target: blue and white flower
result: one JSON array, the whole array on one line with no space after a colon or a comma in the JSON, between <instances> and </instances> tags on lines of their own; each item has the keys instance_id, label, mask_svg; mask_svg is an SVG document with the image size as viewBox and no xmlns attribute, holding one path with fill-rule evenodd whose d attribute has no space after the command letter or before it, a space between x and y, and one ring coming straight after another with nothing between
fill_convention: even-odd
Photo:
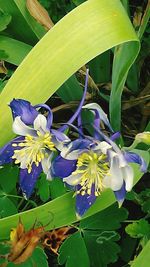
<instances>
[{"instance_id":1,"label":"blue and white flower","mask_svg":"<svg viewBox=\"0 0 150 267\"><path fill-rule=\"evenodd\" d=\"M132 167L129 164L129 162L135 162L141 166L141 171L145 172L147 167L145 162L138 154L123 151L115 144L113 140L118 137L118 133L113 134L111 138L108 137L97 128L98 124L98 118L100 120L101 112L103 121L107 126L108 128L112 130L107 118L101 110L100 111L99 116L97 111L98 107L93 104L89 106L85 106L86 108L92 107L92 111L96 113L96 120L93 121L96 125L93 125L95 131L94 136L95 137L85 136L85 138L80 138L66 145L63 149L58 157L56 157L51 166L51 171L53 176L61 177L66 184L73 187L76 192L76 208L77 216L82 216L95 201L98 196L107 188L109 188L113 190L119 205L121 205L125 197L126 192L131 190L133 186L133 181L134 175Z\"/></svg>"},{"instance_id":2,"label":"blue and white flower","mask_svg":"<svg viewBox=\"0 0 150 267\"><path fill-rule=\"evenodd\" d=\"M52 113L49 107L45 105L39 105L43 107L43 106L48 109L48 114L47 118L43 115L37 112L36 108L30 104L30 110L26 109L26 105L21 109L15 108L15 113L13 125L12 127L15 134L19 136L0 149L0 166L13 161L16 164L20 164L20 186L26 197L30 197L32 193L37 179L43 170L49 180L51 179L49 170L51 165L51 160L53 156L55 151L62 149L63 144L71 140L67 136L58 130L54 130L51 128L52 124ZM25 104L26 100L15 100L15 104L22 106L22 103ZM27 118L25 115L27 111ZM30 123L30 126L26 125ZM29 102L27 101L29 107Z\"/></svg>"}]
</instances>

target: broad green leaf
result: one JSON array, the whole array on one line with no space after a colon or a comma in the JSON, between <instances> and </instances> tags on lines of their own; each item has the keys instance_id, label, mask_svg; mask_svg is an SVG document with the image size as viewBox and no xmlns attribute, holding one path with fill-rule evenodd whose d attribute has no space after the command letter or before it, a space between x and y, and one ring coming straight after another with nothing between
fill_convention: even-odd
<instances>
[{"instance_id":1,"label":"broad green leaf","mask_svg":"<svg viewBox=\"0 0 150 267\"><path fill-rule=\"evenodd\" d=\"M50 189L50 193L51 199L54 199L61 196L61 195L65 194L67 190L64 185L63 181L59 178L55 178L55 179L51 181L49 185Z\"/></svg>"},{"instance_id":2,"label":"broad green leaf","mask_svg":"<svg viewBox=\"0 0 150 267\"><path fill-rule=\"evenodd\" d=\"M90 229L95 229L110 230L114 230L120 228L121 224L120 223L126 219L127 219L128 214L126 209L124 208L119 208L117 204L117 203L113 205L98 213L88 218L81 221L80 226L81 228Z\"/></svg>"},{"instance_id":3,"label":"broad green leaf","mask_svg":"<svg viewBox=\"0 0 150 267\"><path fill-rule=\"evenodd\" d=\"M80 233L78 232L68 237L61 246L59 252L60 253L58 259L60 265L65 264L66 267L77 267L75 266L82 267L90 267L89 259L84 241Z\"/></svg>"},{"instance_id":4,"label":"broad green leaf","mask_svg":"<svg viewBox=\"0 0 150 267\"><path fill-rule=\"evenodd\" d=\"M32 46L29 45L14 39L10 38L6 36L1 35L0 38L0 50L4 51L6 53L7 57L3 59L6 59L4 60L15 65L19 65L28 53L31 51L32 47Z\"/></svg>"},{"instance_id":5,"label":"broad green leaf","mask_svg":"<svg viewBox=\"0 0 150 267\"><path fill-rule=\"evenodd\" d=\"M142 238L146 236L149 236L150 238L150 224L144 219L140 219L140 220L136 222L132 222L134 223L128 225L125 229L126 231L131 237L136 238Z\"/></svg>"},{"instance_id":6,"label":"broad green leaf","mask_svg":"<svg viewBox=\"0 0 150 267\"><path fill-rule=\"evenodd\" d=\"M1 119L0 132L3 128L3 135L0 141L1 146L13 136L11 129L11 115L7 105L13 98L26 98L34 104L45 102L65 81L83 65L98 55L115 46L124 43L128 46L130 41L134 43L134 49L130 53L130 65L136 56L139 49L139 42L127 15L119 0L110 1L100 0L89 0L79 6L69 13L50 30L31 51L16 71L7 84L0 97L1 106L0 107L0 115ZM122 78L124 81L124 75L119 76L116 81L118 89L118 84L122 83ZM0 7L2 1L0 0Z\"/></svg>"},{"instance_id":7,"label":"broad green leaf","mask_svg":"<svg viewBox=\"0 0 150 267\"><path fill-rule=\"evenodd\" d=\"M8 56L6 52L4 51L6 50L0 49L0 60L4 60L8 58Z\"/></svg>"},{"instance_id":8,"label":"broad green leaf","mask_svg":"<svg viewBox=\"0 0 150 267\"><path fill-rule=\"evenodd\" d=\"M96 84L101 83L105 83L110 82L111 78L110 73L110 51L108 51L95 58L90 62L89 63L90 75L91 75L93 79Z\"/></svg>"},{"instance_id":9,"label":"broad green leaf","mask_svg":"<svg viewBox=\"0 0 150 267\"><path fill-rule=\"evenodd\" d=\"M49 185L50 183L51 182L46 179L46 175L45 174L41 174L41 176L38 180L36 185L37 191L37 195L39 195L41 200L44 202L48 201L48 200L50 197L50 187Z\"/></svg>"},{"instance_id":10,"label":"broad green leaf","mask_svg":"<svg viewBox=\"0 0 150 267\"><path fill-rule=\"evenodd\" d=\"M148 267L148 265L150 261L150 252L149 254L150 248L150 242L149 240L139 255L133 262L131 265L131 267Z\"/></svg>"},{"instance_id":11,"label":"broad green leaf","mask_svg":"<svg viewBox=\"0 0 150 267\"><path fill-rule=\"evenodd\" d=\"M17 166L13 167L10 165L5 165L4 167L0 169L0 185L4 191L5 193L9 193L16 187L16 183L18 179L18 174L19 170Z\"/></svg>"},{"instance_id":12,"label":"broad green leaf","mask_svg":"<svg viewBox=\"0 0 150 267\"><path fill-rule=\"evenodd\" d=\"M16 207L14 203L9 199L11 198L9 198L0 191L0 217L2 218L10 216L17 213L18 212ZM2 229L1 227L0 229Z\"/></svg>"},{"instance_id":13,"label":"broad green leaf","mask_svg":"<svg viewBox=\"0 0 150 267\"><path fill-rule=\"evenodd\" d=\"M72 76L58 89L57 93L61 98L63 101L67 103L67 102L76 100L80 100L83 93L83 91L76 78L74 74L73 76Z\"/></svg>"},{"instance_id":14,"label":"broad green leaf","mask_svg":"<svg viewBox=\"0 0 150 267\"><path fill-rule=\"evenodd\" d=\"M83 236L84 234L84 239L89 253L90 259L90 266L93 267L97 266L100 267L107 267L108 264L111 263L115 262L118 258L118 253L120 252L120 248L119 245L114 241L118 241L120 237L119 236L115 231L90 231L84 231Z\"/></svg>"},{"instance_id":15,"label":"broad green leaf","mask_svg":"<svg viewBox=\"0 0 150 267\"><path fill-rule=\"evenodd\" d=\"M44 225L48 224L46 228L50 230L54 228L58 228L63 226L72 224L78 220L75 214L75 199L72 192L63 195L43 205L33 209L15 215L8 218L4 218L0 220L0 229L3 229L3 232L1 234L1 238L5 239L8 238L11 227L16 227L20 216L27 229L31 228L31 227L37 219ZM85 218L105 209L111 205L116 201L114 194L111 190L106 190L99 196L94 204L90 208L86 213L83 218ZM139 166L136 164L132 164L134 169L135 177L135 183L140 179L143 174L139 170ZM145 151L141 151L142 155L147 162L149 162L149 153Z\"/></svg>"},{"instance_id":16,"label":"broad green leaf","mask_svg":"<svg viewBox=\"0 0 150 267\"><path fill-rule=\"evenodd\" d=\"M10 23L11 19L11 15L10 15L7 13L2 12L2 10L0 10L0 31L2 31L6 29L8 24Z\"/></svg>"}]
</instances>

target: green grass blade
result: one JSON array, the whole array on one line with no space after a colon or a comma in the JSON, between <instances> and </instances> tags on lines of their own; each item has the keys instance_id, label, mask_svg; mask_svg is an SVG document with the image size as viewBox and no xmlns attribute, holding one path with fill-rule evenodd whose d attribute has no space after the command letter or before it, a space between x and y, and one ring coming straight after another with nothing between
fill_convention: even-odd
<instances>
[{"instance_id":1,"label":"green grass blade","mask_svg":"<svg viewBox=\"0 0 150 267\"><path fill-rule=\"evenodd\" d=\"M14 39L4 36L1 35L0 38L0 50L4 50L8 57L4 60L6 61L13 64L18 66L29 52L30 52L32 48L33 47L29 45Z\"/></svg>"},{"instance_id":2,"label":"green grass blade","mask_svg":"<svg viewBox=\"0 0 150 267\"><path fill-rule=\"evenodd\" d=\"M110 119L112 127L115 131L120 131L121 123L121 98L123 89L127 76L128 72L130 68L134 62L137 55L138 55L139 49L140 47L138 46L134 43L127 43L119 46L115 49L112 78L112 86L109 105L110 103Z\"/></svg>"},{"instance_id":3,"label":"green grass blade","mask_svg":"<svg viewBox=\"0 0 150 267\"><path fill-rule=\"evenodd\" d=\"M133 262L133 264L131 264L131 267L147 267L149 266L150 258L150 252L149 254L150 248L150 241L148 241L148 242L143 249L139 255Z\"/></svg>"},{"instance_id":4,"label":"green grass blade","mask_svg":"<svg viewBox=\"0 0 150 267\"><path fill-rule=\"evenodd\" d=\"M11 36L13 32L13 38L17 39L21 41L26 42L32 45L36 43L38 39L34 32L33 32L31 28L27 22L22 15L15 2L15 0L0 0L0 9L9 14L12 16L12 19L5 32ZM31 17L29 14L28 12L29 17ZM22 0L19 1L22 2ZM37 23L36 20L35 23ZM31 19L33 19L32 17Z\"/></svg>"},{"instance_id":5,"label":"green grass blade","mask_svg":"<svg viewBox=\"0 0 150 267\"><path fill-rule=\"evenodd\" d=\"M2 145L12 137L11 125L12 121L10 112L7 105L13 98L26 98L34 104L46 101L68 78L82 66L93 58L111 48L119 44L132 41L134 44L134 48L132 52L130 61L133 61L137 54L139 46L139 42L126 13L119 0L110 1L100 0L90 0L80 5L67 15L50 30L31 51L16 71L5 87L0 96L0 115L1 121L0 128L0 132L3 133L0 140L0 145ZM120 84L123 82L120 79Z\"/></svg>"}]
</instances>

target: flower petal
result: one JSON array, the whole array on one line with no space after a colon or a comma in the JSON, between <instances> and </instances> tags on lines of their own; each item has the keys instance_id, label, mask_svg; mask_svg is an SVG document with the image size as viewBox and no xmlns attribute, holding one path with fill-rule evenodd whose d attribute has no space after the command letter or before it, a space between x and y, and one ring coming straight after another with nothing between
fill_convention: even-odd
<instances>
[{"instance_id":1,"label":"flower petal","mask_svg":"<svg viewBox=\"0 0 150 267\"><path fill-rule=\"evenodd\" d=\"M123 174L123 178L125 182L125 187L126 191L131 191L131 190L133 186L133 182L134 174L133 170L131 166L127 166L123 168L122 167Z\"/></svg>"},{"instance_id":2,"label":"flower petal","mask_svg":"<svg viewBox=\"0 0 150 267\"><path fill-rule=\"evenodd\" d=\"M14 153L14 150L16 150L16 147L12 146L12 144L16 144L17 146L18 142L21 142L25 139L22 137L18 137L12 140L0 149L0 165L3 165L9 163L13 161L12 157ZM17 147L18 150L22 148L20 147L21 148Z\"/></svg>"},{"instance_id":3,"label":"flower petal","mask_svg":"<svg viewBox=\"0 0 150 267\"><path fill-rule=\"evenodd\" d=\"M100 120L102 120L107 127L113 132L113 130L111 126L107 117L107 115L97 103L89 103L91 104L87 104L82 107L84 109L89 109L93 112L96 110L98 112ZM99 128L97 125L95 126Z\"/></svg>"},{"instance_id":4,"label":"flower petal","mask_svg":"<svg viewBox=\"0 0 150 267\"><path fill-rule=\"evenodd\" d=\"M92 149L95 151L100 150L103 154L107 154L107 151L112 148L112 146L106 142L104 141L100 142L98 142L98 144Z\"/></svg>"},{"instance_id":5,"label":"flower petal","mask_svg":"<svg viewBox=\"0 0 150 267\"><path fill-rule=\"evenodd\" d=\"M12 114L14 119L19 116L24 123L28 125L32 124L36 117L37 117L38 113L38 111L32 106L30 102L22 99L13 99L10 103L9 105L12 111Z\"/></svg>"},{"instance_id":6,"label":"flower petal","mask_svg":"<svg viewBox=\"0 0 150 267\"><path fill-rule=\"evenodd\" d=\"M61 155L62 157L67 159L69 160L73 160L77 159L79 155L85 151L87 151L89 148L92 142L91 140L79 138L72 142L70 142L70 144L65 146L63 150L61 151Z\"/></svg>"},{"instance_id":7,"label":"flower petal","mask_svg":"<svg viewBox=\"0 0 150 267\"><path fill-rule=\"evenodd\" d=\"M132 163L136 163L140 165L140 169L142 172L146 172L147 170L147 165L144 159L139 155L135 153L131 152L126 152L125 150L124 155L124 156L127 161L128 162Z\"/></svg>"},{"instance_id":8,"label":"flower petal","mask_svg":"<svg viewBox=\"0 0 150 267\"><path fill-rule=\"evenodd\" d=\"M118 159L117 157L113 157L112 161L111 159L111 164L109 174L104 177L103 182L104 187L109 188L110 188L114 191L116 191L120 190L123 184L123 175L122 168L119 168L119 164Z\"/></svg>"},{"instance_id":9,"label":"flower petal","mask_svg":"<svg viewBox=\"0 0 150 267\"><path fill-rule=\"evenodd\" d=\"M63 133L59 132L59 131L51 129L53 130L51 130L52 136L52 141L57 149L60 151L65 150L66 147L68 143L70 143L71 140Z\"/></svg>"},{"instance_id":10,"label":"flower petal","mask_svg":"<svg viewBox=\"0 0 150 267\"><path fill-rule=\"evenodd\" d=\"M48 110L47 123L47 128L49 132L50 130L52 125L53 119L53 114L51 109L48 105L44 104L40 104L33 106L36 108L43 108L47 110Z\"/></svg>"},{"instance_id":11,"label":"flower petal","mask_svg":"<svg viewBox=\"0 0 150 267\"><path fill-rule=\"evenodd\" d=\"M70 175L76 168L76 162L78 161L74 160L67 160L61 157L61 156L57 156L59 157L56 157L54 161L52 162L51 169L52 175L56 176L54 177L59 177L64 178Z\"/></svg>"},{"instance_id":12,"label":"flower petal","mask_svg":"<svg viewBox=\"0 0 150 267\"><path fill-rule=\"evenodd\" d=\"M41 163L38 167L34 164L32 164L32 170L30 174L29 174L27 169L20 169L20 182L19 180L20 186L26 198L29 198L30 197L32 193L36 182L39 176L42 171Z\"/></svg>"},{"instance_id":13,"label":"flower petal","mask_svg":"<svg viewBox=\"0 0 150 267\"><path fill-rule=\"evenodd\" d=\"M35 130L28 126L22 121L20 117L16 117L14 121L12 126L14 133L18 134L19 135L25 136L28 135L35 136L36 134Z\"/></svg>"},{"instance_id":14,"label":"flower petal","mask_svg":"<svg viewBox=\"0 0 150 267\"><path fill-rule=\"evenodd\" d=\"M47 128L47 120L45 116L41 114L38 114L38 115L34 121L33 125L34 123L34 129L37 131L39 131L43 134L49 131Z\"/></svg>"},{"instance_id":15,"label":"flower petal","mask_svg":"<svg viewBox=\"0 0 150 267\"><path fill-rule=\"evenodd\" d=\"M42 168L47 177L48 180L52 180L52 178L50 172L51 162L53 155L53 153L50 153L48 157L43 159L41 163L42 164Z\"/></svg>"},{"instance_id":16,"label":"flower petal","mask_svg":"<svg viewBox=\"0 0 150 267\"><path fill-rule=\"evenodd\" d=\"M96 197L94 193L95 192L94 185L92 189L91 195L86 194L82 196L81 194L77 194L76 197L76 213L78 218L79 218L85 214L85 213L95 201L96 199ZM78 187L77 190L81 188L79 187Z\"/></svg>"},{"instance_id":17,"label":"flower petal","mask_svg":"<svg viewBox=\"0 0 150 267\"><path fill-rule=\"evenodd\" d=\"M125 198L126 194L125 184L124 182L120 190L116 191L114 191L115 196L119 204L119 208L121 206Z\"/></svg>"},{"instance_id":18,"label":"flower petal","mask_svg":"<svg viewBox=\"0 0 150 267\"><path fill-rule=\"evenodd\" d=\"M75 186L79 184L81 179L81 174L71 174L71 175L65 178L63 178L63 181L72 186Z\"/></svg>"}]
</instances>

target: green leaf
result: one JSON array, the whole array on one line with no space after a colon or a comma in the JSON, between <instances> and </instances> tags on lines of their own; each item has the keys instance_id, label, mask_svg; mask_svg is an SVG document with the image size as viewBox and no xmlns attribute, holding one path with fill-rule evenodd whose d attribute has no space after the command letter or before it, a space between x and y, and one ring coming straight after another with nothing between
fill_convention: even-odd
<instances>
[{"instance_id":1,"label":"green leaf","mask_svg":"<svg viewBox=\"0 0 150 267\"><path fill-rule=\"evenodd\" d=\"M5 193L10 193L15 187L16 189L16 183L18 179L18 174L19 170L17 166L12 167L11 165L4 165L4 167L0 169L0 185Z\"/></svg>"},{"instance_id":2,"label":"green leaf","mask_svg":"<svg viewBox=\"0 0 150 267\"><path fill-rule=\"evenodd\" d=\"M2 12L2 10L0 10L0 31L2 31L6 29L8 24L10 23L11 19L11 15L7 13Z\"/></svg>"},{"instance_id":3,"label":"green leaf","mask_svg":"<svg viewBox=\"0 0 150 267\"><path fill-rule=\"evenodd\" d=\"M88 218L81 221L80 226L81 228L86 229L95 229L110 230L114 230L120 228L121 224L120 223L125 220L127 219L128 213L126 209L124 208L118 208L118 204L116 202L115 204L100 212Z\"/></svg>"},{"instance_id":4,"label":"green leaf","mask_svg":"<svg viewBox=\"0 0 150 267\"><path fill-rule=\"evenodd\" d=\"M5 54L5 50L1 49L0 50L0 60L4 60L8 58L8 56L6 52Z\"/></svg>"},{"instance_id":5,"label":"green leaf","mask_svg":"<svg viewBox=\"0 0 150 267\"><path fill-rule=\"evenodd\" d=\"M132 222L134 223L128 225L125 229L125 230L131 237L136 238L141 238L146 236L150 236L150 224L144 219L140 219L140 220L136 222Z\"/></svg>"},{"instance_id":6,"label":"green leaf","mask_svg":"<svg viewBox=\"0 0 150 267\"><path fill-rule=\"evenodd\" d=\"M49 266L47 260L47 256L42 248L38 247L34 250L34 251L31 258L32 258L32 262L33 261L35 266L38 267L42 267L40 266L44 267L48 267ZM32 265L33 267L33 264Z\"/></svg>"},{"instance_id":7,"label":"green leaf","mask_svg":"<svg viewBox=\"0 0 150 267\"><path fill-rule=\"evenodd\" d=\"M12 201L5 195L4 194L1 190L0 193L0 216L1 218L10 216L17 213L18 212L16 207Z\"/></svg>"},{"instance_id":8,"label":"green leaf","mask_svg":"<svg viewBox=\"0 0 150 267\"><path fill-rule=\"evenodd\" d=\"M112 127L114 131L118 131L120 130L121 122L121 98L124 86L127 76L129 70L136 58L134 54L136 50L136 57L139 51L139 47L137 47L135 43L127 43L125 44L120 45L115 49L113 65L112 78L112 85L110 99L110 103L109 101L110 107L110 119Z\"/></svg>"},{"instance_id":9,"label":"green leaf","mask_svg":"<svg viewBox=\"0 0 150 267\"><path fill-rule=\"evenodd\" d=\"M31 256L28 260L21 264L17 264L17 267L32 267L34 266L39 267L43 266L41 267L47 267L49 266L47 261L47 257L43 249L39 247L36 247ZM16 264L12 263L10 263L6 266L9 267L16 267Z\"/></svg>"},{"instance_id":10,"label":"green leaf","mask_svg":"<svg viewBox=\"0 0 150 267\"><path fill-rule=\"evenodd\" d=\"M5 60L6 61L15 65L19 65L27 54L29 53L32 48L33 47L29 45L14 39L1 35L0 38L0 50L4 51L6 53L3 55L7 55L8 56L4 58Z\"/></svg>"},{"instance_id":11,"label":"green leaf","mask_svg":"<svg viewBox=\"0 0 150 267\"><path fill-rule=\"evenodd\" d=\"M11 115L7 105L13 98L22 98L27 99L34 104L44 102L74 73L83 65L98 55L119 44L130 41L134 43L134 49L130 53L130 65L136 56L139 48L139 42L127 15L119 0L110 1L100 0L94 0L90 1L87 1L76 8L68 14L51 29L31 51L23 62L15 72L0 95L0 100L1 104L0 108L1 126L0 131L3 131L3 135L0 141L1 145L8 141L13 135L11 129ZM124 75L119 76L119 81L117 80L120 85L124 79ZM16 1L17 6L22 5L23 0ZM8 6L9 0L7 0L4 5ZM4 1L0 0L0 7ZM23 31L19 27L19 31Z\"/></svg>"},{"instance_id":12,"label":"green leaf","mask_svg":"<svg viewBox=\"0 0 150 267\"><path fill-rule=\"evenodd\" d=\"M9 245L6 243L2 242L1 244L0 242L0 267L2 263L6 262L6 260L5 256L7 256L10 251L10 245Z\"/></svg>"},{"instance_id":13,"label":"green leaf","mask_svg":"<svg viewBox=\"0 0 150 267\"><path fill-rule=\"evenodd\" d=\"M67 103L67 102L76 100L80 100L83 93L83 91L76 78L74 74L73 76L72 76L58 89L57 93L61 98L63 101Z\"/></svg>"},{"instance_id":14,"label":"green leaf","mask_svg":"<svg viewBox=\"0 0 150 267\"><path fill-rule=\"evenodd\" d=\"M149 254L150 248L150 241L148 241L146 245L138 256L133 262L131 265L131 267L147 267L149 262L150 262L150 252Z\"/></svg>"},{"instance_id":15,"label":"green leaf","mask_svg":"<svg viewBox=\"0 0 150 267\"><path fill-rule=\"evenodd\" d=\"M40 178L38 180L36 185L37 189L37 195L39 195L41 200L44 202L46 202L50 197L50 186L49 188L50 180L49 182L46 178L46 175L45 174L41 174Z\"/></svg>"},{"instance_id":16,"label":"green leaf","mask_svg":"<svg viewBox=\"0 0 150 267\"><path fill-rule=\"evenodd\" d=\"M55 178L55 179L51 181L49 187L50 185L50 193L51 199L54 199L66 193L67 191L67 190L64 185L63 181L59 178Z\"/></svg>"},{"instance_id":17,"label":"green leaf","mask_svg":"<svg viewBox=\"0 0 150 267\"><path fill-rule=\"evenodd\" d=\"M150 199L148 200L146 200L142 205L142 210L147 213L150 213Z\"/></svg>"},{"instance_id":18,"label":"green leaf","mask_svg":"<svg viewBox=\"0 0 150 267\"><path fill-rule=\"evenodd\" d=\"M111 79L110 74L110 51L108 51L95 58L90 62L89 61L90 75L91 75L93 79L96 84L101 83L105 83L110 82Z\"/></svg>"},{"instance_id":19,"label":"green leaf","mask_svg":"<svg viewBox=\"0 0 150 267\"><path fill-rule=\"evenodd\" d=\"M0 9L1 9L6 13L10 14L13 18L10 23L8 27L5 31L5 32L11 36L12 36L12 32L15 39L25 42L29 44L33 45L37 42L39 38L43 37L46 31L45 30L39 23L37 23L27 10L26 5L26 0L18 0L20 1L14 0L4 0L6 1L0 0Z\"/></svg>"},{"instance_id":20,"label":"green leaf","mask_svg":"<svg viewBox=\"0 0 150 267\"><path fill-rule=\"evenodd\" d=\"M61 246L59 252L60 253L58 259L60 265L65 264L66 267L76 267L77 265L80 267L90 267L89 259L84 241L80 233L78 232L68 237Z\"/></svg>"},{"instance_id":21,"label":"green leaf","mask_svg":"<svg viewBox=\"0 0 150 267\"><path fill-rule=\"evenodd\" d=\"M89 253L91 266L92 267L98 266L99 267L107 267L107 264L115 262L118 258L118 253L120 252L120 248L118 244L115 243L115 241L118 241L120 237L119 236L115 231L84 231L84 239Z\"/></svg>"}]
</instances>

